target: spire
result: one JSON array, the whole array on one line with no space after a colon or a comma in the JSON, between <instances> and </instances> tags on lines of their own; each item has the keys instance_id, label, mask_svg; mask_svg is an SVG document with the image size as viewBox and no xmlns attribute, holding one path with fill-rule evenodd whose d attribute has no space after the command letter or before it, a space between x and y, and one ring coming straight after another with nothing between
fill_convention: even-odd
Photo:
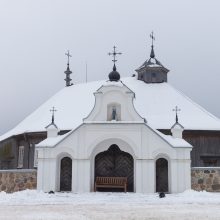
<instances>
[{"instance_id":1,"label":"spire","mask_svg":"<svg viewBox=\"0 0 220 220\"><path fill-rule=\"evenodd\" d=\"M178 121L178 112L182 110L180 109L176 106L173 110L173 112L174 110L176 114L175 121L174 125L171 127L171 132L173 137L176 138L182 138L182 133L183 135L184 128Z\"/></svg>"},{"instance_id":2,"label":"spire","mask_svg":"<svg viewBox=\"0 0 220 220\"><path fill-rule=\"evenodd\" d=\"M51 124L54 124L54 114L57 110L56 111L55 107L51 107L53 108L49 111L52 112L52 119Z\"/></svg>"},{"instance_id":3,"label":"spire","mask_svg":"<svg viewBox=\"0 0 220 220\"><path fill-rule=\"evenodd\" d=\"M175 109L172 110L176 112L176 124L178 124L178 112L182 110L177 107L179 106L176 106Z\"/></svg>"},{"instance_id":4,"label":"spire","mask_svg":"<svg viewBox=\"0 0 220 220\"><path fill-rule=\"evenodd\" d=\"M154 43L155 40L155 36L154 38L153 30L151 34L150 33L150 37L152 40L151 51L150 56L151 58L155 58L154 47L153 41Z\"/></svg>"},{"instance_id":5,"label":"spire","mask_svg":"<svg viewBox=\"0 0 220 220\"><path fill-rule=\"evenodd\" d=\"M50 109L50 112L52 112L52 116L51 123L47 126L45 127L47 131L47 135L48 139L50 137L57 137L59 130L55 123L54 122L54 114L57 110L56 111L55 107L52 107L52 109Z\"/></svg>"},{"instance_id":6,"label":"spire","mask_svg":"<svg viewBox=\"0 0 220 220\"><path fill-rule=\"evenodd\" d=\"M115 63L117 62L116 57L117 55L121 55L123 53L119 52L116 52L116 48L114 45L113 50L113 52L112 53L108 53L109 57L111 55L113 56L113 60L112 60L114 64L113 66L113 70L109 75L109 80L112 81L119 81L120 79L120 75L117 71L117 69Z\"/></svg>"},{"instance_id":7,"label":"spire","mask_svg":"<svg viewBox=\"0 0 220 220\"><path fill-rule=\"evenodd\" d=\"M66 74L66 78L64 79L66 82L66 87L73 85L73 83L71 83L72 79L70 78L70 74L72 74L72 72L69 67L69 58L73 56L71 54L70 56L69 49L67 53L64 54L68 57L67 66L67 68L65 72L64 73Z\"/></svg>"}]
</instances>

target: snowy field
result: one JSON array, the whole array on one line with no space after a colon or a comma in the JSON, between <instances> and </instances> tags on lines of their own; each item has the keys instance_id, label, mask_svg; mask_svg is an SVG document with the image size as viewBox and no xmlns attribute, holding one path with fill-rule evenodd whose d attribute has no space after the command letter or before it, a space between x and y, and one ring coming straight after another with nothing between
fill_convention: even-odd
<instances>
[{"instance_id":1,"label":"snowy field","mask_svg":"<svg viewBox=\"0 0 220 220\"><path fill-rule=\"evenodd\" d=\"M31 190L24 191L11 194L7 194L3 192L0 193L0 220L7 220L81 220L93 219L102 220L106 219L117 220L133 220L138 219L142 220L146 219L153 220L159 220L163 219L168 220L186 220L190 219L201 220L207 220L211 219L216 220L220 220L220 193L213 193L189 191L179 194L172 194L168 195L164 198L160 199L157 194L116 193L88 193L84 194L64 193L48 194Z\"/></svg>"}]
</instances>

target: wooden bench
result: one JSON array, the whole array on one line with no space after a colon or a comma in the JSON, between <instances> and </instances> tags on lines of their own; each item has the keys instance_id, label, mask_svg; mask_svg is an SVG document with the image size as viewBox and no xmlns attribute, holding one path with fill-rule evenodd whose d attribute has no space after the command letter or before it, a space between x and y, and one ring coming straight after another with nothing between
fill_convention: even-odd
<instances>
[{"instance_id":1,"label":"wooden bench","mask_svg":"<svg viewBox=\"0 0 220 220\"><path fill-rule=\"evenodd\" d=\"M127 177L96 177L96 178L94 189L95 193L97 189L98 188L124 188L124 192L127 192Z\"/></svg>"}]
</instances>

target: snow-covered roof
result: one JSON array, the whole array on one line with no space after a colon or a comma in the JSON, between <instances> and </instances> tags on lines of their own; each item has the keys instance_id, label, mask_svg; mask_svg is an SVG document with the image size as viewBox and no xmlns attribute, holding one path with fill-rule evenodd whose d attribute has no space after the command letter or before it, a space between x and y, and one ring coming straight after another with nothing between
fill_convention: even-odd
<instances>
[{"instance_id":1,"label":"snow-covered roof","mask_svg":"<svg viewBox=\"0 0 220 220\"><path fill-rule=\"evenodd\" d=\"M155 129L154 129L147 125L148 127L163 139L170 145L173 147L184 148L192 148L192 145L188 143L188 142L181 138L174 138L174 137L170 135L166 135L160 132ZM49 137L42 141L40 143L35 146L37 147L53 147L60 143L62 141L67 137L73 133L75 131L73 130L67 133L62 135L58 135L57 137ZM100 124L112 123L119 124L129 124L126 122L120 122L114 121L116 122L97 122ZM141 124L143 123L138 123Z\"/></svg>"},{"instance_id":2,"label":"snow-covered roof","mask_svg":"<svg viewBox=\"0 0 220 220\"><path fill-rule=\"evenodd\" d=\"M55 146L71 133L71 130L70 132L66 132L68 133L61 135L56 136L58 137L49 137L42 141L38 144L37 143L36 147L51 147Z\"/></svg>"},{"instance_id":3,"label":"snow-covered roof","mask_svg":"<svg viewBox=\"0 0 220 220\"><path fill-rule=\"evenodd\" d=\"M161 67L167 70L168 71L170 70L168 70L162 65L160 61L155 58L150 58L144 62L136 71L140 70L147 67Z\"/></svg>"},{"instance_id":4,"label":"snow-covered roof","mask_svg":"<svg viewBox=\"0 0 220 220\"><path fill-rule=\"evenodd\" d=\"M179 122L184 126L185 130L220 130L220 120L216 117L194 102L182 93L177 90L167 83L160 83L148 84L133 77L129 77L127 78L121 78L122 82L135 93L134 105L137 111L142 117L146 119L148 124L155 129L170 129L175 121L175 113L171 110L177 105L181 110L179 117ZM51 114L49 110L54 106L57 110L55 117L55 122L60 130L71 130L76 128L83 122L83 118L87 117L94 105L95 99L93 93L103 85L106 81L96 81L87 83L77 84L69 87L65 87L38 108L14 128L0 137L0 141L12 136L26 132L34 132L45 131L45 127L50 122Z\"/></svg>"},{"instance_id":5,"label":"snow-covered roof","mask_svg":"<svg viewBox=\"0 0 220 220\"><path fill-rule=\"evenodd\" d=\"M169 144L173 147L184 148L192 148L192 145L188 143L188 142L181 138L176 138L170 135L166 135L160 132L155 129L153 129L154 131L155 132L161 137Z\"/></svg>"}]
</instances>

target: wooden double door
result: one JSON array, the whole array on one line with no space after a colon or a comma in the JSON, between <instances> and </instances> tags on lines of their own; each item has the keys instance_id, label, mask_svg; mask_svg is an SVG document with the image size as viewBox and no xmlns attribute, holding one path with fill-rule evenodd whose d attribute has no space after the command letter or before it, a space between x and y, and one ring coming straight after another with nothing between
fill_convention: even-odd
<instances>
[{"instance_id":1,"label":"wooden double door","mask_svg":"<svg viewBox=\"0 0 220 220\"><path fill-rule=\"evenodd\" d=\"M128 191L133 192L134 190L134 161L132 156L128 153L120 150L120 148L115 144L110 146L108 150L100 153L96 155L95 160L95 179L97 176L102 177L127 177L128 182L127 189ZM108 188L110 189L101 189L99 190L108 191L121 191L124 189L112 189Z\"/></svg>"}]
</instances>

